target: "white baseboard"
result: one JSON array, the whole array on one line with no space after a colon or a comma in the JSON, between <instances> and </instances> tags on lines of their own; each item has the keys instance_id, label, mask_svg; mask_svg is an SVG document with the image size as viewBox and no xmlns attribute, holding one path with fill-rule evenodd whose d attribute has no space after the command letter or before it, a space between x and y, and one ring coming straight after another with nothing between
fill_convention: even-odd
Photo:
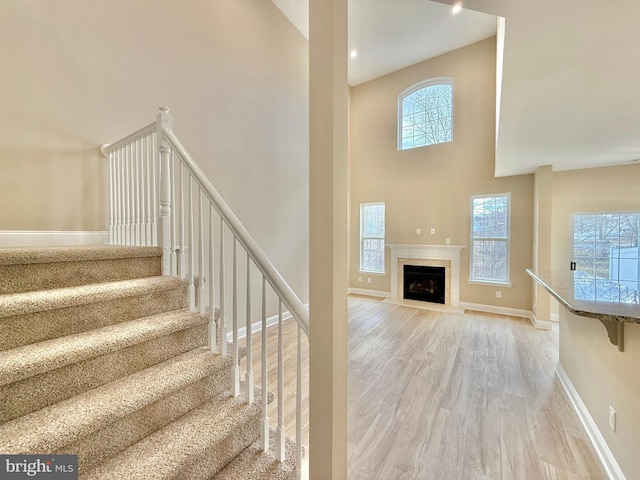
<instances>
[{"instance_id":1,"label":"white baseboard","mask_svg":"<svg viewBox=\"0 0 640 480\"><path fill-rule=\"evenodd\" d=\"M530 317L532 324L535 328L546 330L550 330L552 328L552 324L551 321L538 319L532 311Z\"/></svg>"},{"instance_id":2,"label":"white baseboard","mask_svg":"<svg viewBox=\"0 0 640 480\"><path fill-rule=\"evenodd\" d=\"M29 247L52 246L81 245L103 245L108 243L109 237L108 231L15 231L5 230L0 232L0 247L18 247L22 246Z\"/></svg>"},{"instance_id":3,"label":"white baseboard","mask_svg":"<svg viewBox=\"0 0 640 480\"><path fill-rule=\"evenodd\" d=\"M347 291L348 294L355 294L380 298L390 298L390 292L380 291L368 289L353 288L349 287Z\"/></svg>"},{"instance_id":4,"label":"white baseboard","mask_svg":"<svg viewBox=\"0 0 640 480\"><path fill-rule=\"evenodd\" d=\"M625 476L616 461L605 440L568 376L562 365L558 362L556 371L556 375L568 396L574 409L579 417L596 452L610 480L625 480Z\"/></svg>"},{"instance_id":5,"label":"white baseboard","mask_svg":"<svg viewBox=\"0 0 640 480\"><path fill-rule=\"evenodd\" d=\"M480 304L465 302L459 302L459 306L467 309L490 313L520 317L529 319L535 328L544 329L546 330L551 329L551 323L549 322L538 320L535 316L532 311L491 305Z\"/></svg>"},{"instance_id":6,"label":"white baseboard","mask_svg":"<svg viewBox=\"0 0 640 480\"><path fill-rule=\"evenodd\" d=\"M278 323L278 315L274 315L266 319L267 328L268 328ZM254 333L262 331L262 321L253 322L251 332ZM238 329L238 338L240 339L246 337L246 326ZM293 318L289 311L283 311L283 321ZM233 342L233 331L229 331L227 334L227 342ZM304 307L308 310L309 308L309 304L305 304Z\"/></svg>"}]
</instances>

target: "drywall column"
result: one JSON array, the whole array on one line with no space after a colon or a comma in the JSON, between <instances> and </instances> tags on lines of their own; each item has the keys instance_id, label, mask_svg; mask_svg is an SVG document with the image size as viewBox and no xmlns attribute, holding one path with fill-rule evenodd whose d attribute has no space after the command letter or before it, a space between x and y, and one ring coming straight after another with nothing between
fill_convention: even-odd
<instances>
[{"instance_id":1,"label":"drywall column","mask_svg":"<svg viewBox=\"0 0 640 480\"><path fill-rule=\"evenodd\" d=\"M534 175L534 250L533 267L538 270L551 270L551 246L552 218L552 186L553 174L551 166L542 166L537 169ZM549 322L550 318L551 295L536 282L533 282L533 311L536 321Z\"/></svg>"},{"instance_id":2,"label":"drywall column","mask_svg":"<svg viewBox=\"0 0 640 480\"><path fill-rule=\"evenodd\" d=\"M348 99L347 68L347 0L310 0L310 40L309 44L310 70L310 331L309 341L310 363L310 480L346 479L347 437L346 419L347 385L347 171Z\"/></svg>"}]
</instances>

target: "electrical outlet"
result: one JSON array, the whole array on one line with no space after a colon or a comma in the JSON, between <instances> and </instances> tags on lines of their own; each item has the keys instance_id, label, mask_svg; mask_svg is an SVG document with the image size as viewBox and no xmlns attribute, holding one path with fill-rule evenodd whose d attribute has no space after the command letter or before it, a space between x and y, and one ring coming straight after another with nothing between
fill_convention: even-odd
<instances>
[{"instance_id":1,"label":"electrical outlet","mask_svg":"<svg viewBox=\"0 0 640 480\"><path fill-rule=\"evenodd\" d=\"M432 235L436 234L436 230L435 228L431 228L430 232Z\"/></svg>"},{"instance_id":2,"label":"electrical outlet","mask_svg":"<svg viewBox=\"0 0 640 480\"><path fill-rule=\"evenodd\" d=\"M370 277L367 278L367 283L369 283L369 285L372 281Z\"/></svg>"},{"instance_id":3,"label":"electrical outlet","mask_svg":"<svg viewBox=\"0 0 640 480\"><path fill-rule=\"evenodd\" d=\"M448 245L450 245L450 239L448 238L445 239L445 244Z\"/></svg>"},{"instance_id":4,"label":"electrical outlet","mask_svg":"<svg viewBox=\"0 0 640 480\"><path fill-rule=\"evenodd\" d=\"M362 277L360 276L358 276L358 282L362 282Z\"/></svg>"},{"instance_id":5,"label":"electrical outlet","mask_svg":"<svg viewBox=\"0 0 640 480\"><path fill-rule=\"evenodd\" d=\"M613 407L609 405L609 425L611 429L615 432L616 430L616 413Z\"/></svg>"},{"instance_id":6,"label":"electrical outlet","mask_svg":"<svg viewBox=\"0 0 640 480\"><path fill-rule=\"evenodd\" d=\"M496 292L496 298L501 298L502 296L501 292L502 291L498 290Z\"/></svg>"},{"instance_id":7,"label":"electrical outlet","mask_svg":"<svg viewBox=\"0 0 640 480\"><path fill-rule=\"evenodd\" d=\"M416 228L416 235L421 235L421 228Z\"/></svg>"}]
</instances>

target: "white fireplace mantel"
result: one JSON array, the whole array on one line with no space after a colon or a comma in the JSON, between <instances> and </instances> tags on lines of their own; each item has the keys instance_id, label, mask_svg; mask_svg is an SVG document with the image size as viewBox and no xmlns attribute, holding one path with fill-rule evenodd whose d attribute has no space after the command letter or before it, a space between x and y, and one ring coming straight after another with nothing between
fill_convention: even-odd
<instances>
[{"instance_id":1,"label":"white fireplace mantel","mask_svg":"<svg viewBox=\"0 0 640 480\"><path fill-rule=\"evenodd\" d=\"M401 259L440 260L450 261L451 279L451 295L450 297L451 305L455 307L459 306L460 274L460 251L467 246L463 245L427 245L405 244L387 244L391 251L391 257L390 261L391 267L391 299L402 299L402 294L399 290L401 272L398 271L399 261Z\"/></svg>"}]
</instances>

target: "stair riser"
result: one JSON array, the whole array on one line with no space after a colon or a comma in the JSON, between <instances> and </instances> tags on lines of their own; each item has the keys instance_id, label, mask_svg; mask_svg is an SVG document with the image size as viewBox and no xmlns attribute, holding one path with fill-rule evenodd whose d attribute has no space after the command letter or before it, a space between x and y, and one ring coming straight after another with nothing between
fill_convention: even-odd
<instances>
[{"instance_id":1,"label":"stair riser","mask_svg":"<svg viewBox=\"0 0 640 480\"><path fill-rule=\"evenodd\" d=\"M0 265L0 294L5 294L56 288L70 287L88 284L157 276L161 274L160 257L143 257L139 258L115 259L45 263Z\"/></svg>"},{"instance_id":2,"label":"stair riser","mask_svg":"<svg viewBox=\"0 0 640 480\"><path fill-rule=\"evenodd\" d=\"M181 309L187 307L187 287L184 285L179 288L128 297L58 309L15 316L0 318L0 351L77 333L156 314Z\"/></svg>"},{"instance_id":3,"label":"stair riser","mask_svg":"<svg viewBox=\"0 0 640 480\"><path fill-rule=\"evenodd\" d=\"M0 424L47 406L64 400L88 390L118 379L186 352L207 345L207 324L202 324L197 326L144 342L107 354L95 358L65 366L45 373L0 387Z\"/></svg>"},{"instance_id":4,"label":"stair riser","mask_svg":"<svg viewBox=\"0 0 640 480\"><path fill-rule=\"evenodd\" d=\"M220 441L209 445L205 452L200 455L194 457L192 462L181 470L179 474L174 476L173 479L207 480L223 469L234 457L259 439L260 431L260 413L259 411L254 415L247 417L232 430L230 435L227 436Z\"/></svg>"},{"instance_id":5,"label":"stair riser","mask_svg":"<svg viewBox=\"0 0 640 480\"><path fill-rule=\"evenodd\" d=\"M124 418L120 419L89 436L73 444L66 446L55 453L71 453L79 455L79 473L86 471L116 455L130 446L217 395L230 388L231 382L230 362L224 367L206 377L147 406Z\"/></svg>"}]
</instances>

